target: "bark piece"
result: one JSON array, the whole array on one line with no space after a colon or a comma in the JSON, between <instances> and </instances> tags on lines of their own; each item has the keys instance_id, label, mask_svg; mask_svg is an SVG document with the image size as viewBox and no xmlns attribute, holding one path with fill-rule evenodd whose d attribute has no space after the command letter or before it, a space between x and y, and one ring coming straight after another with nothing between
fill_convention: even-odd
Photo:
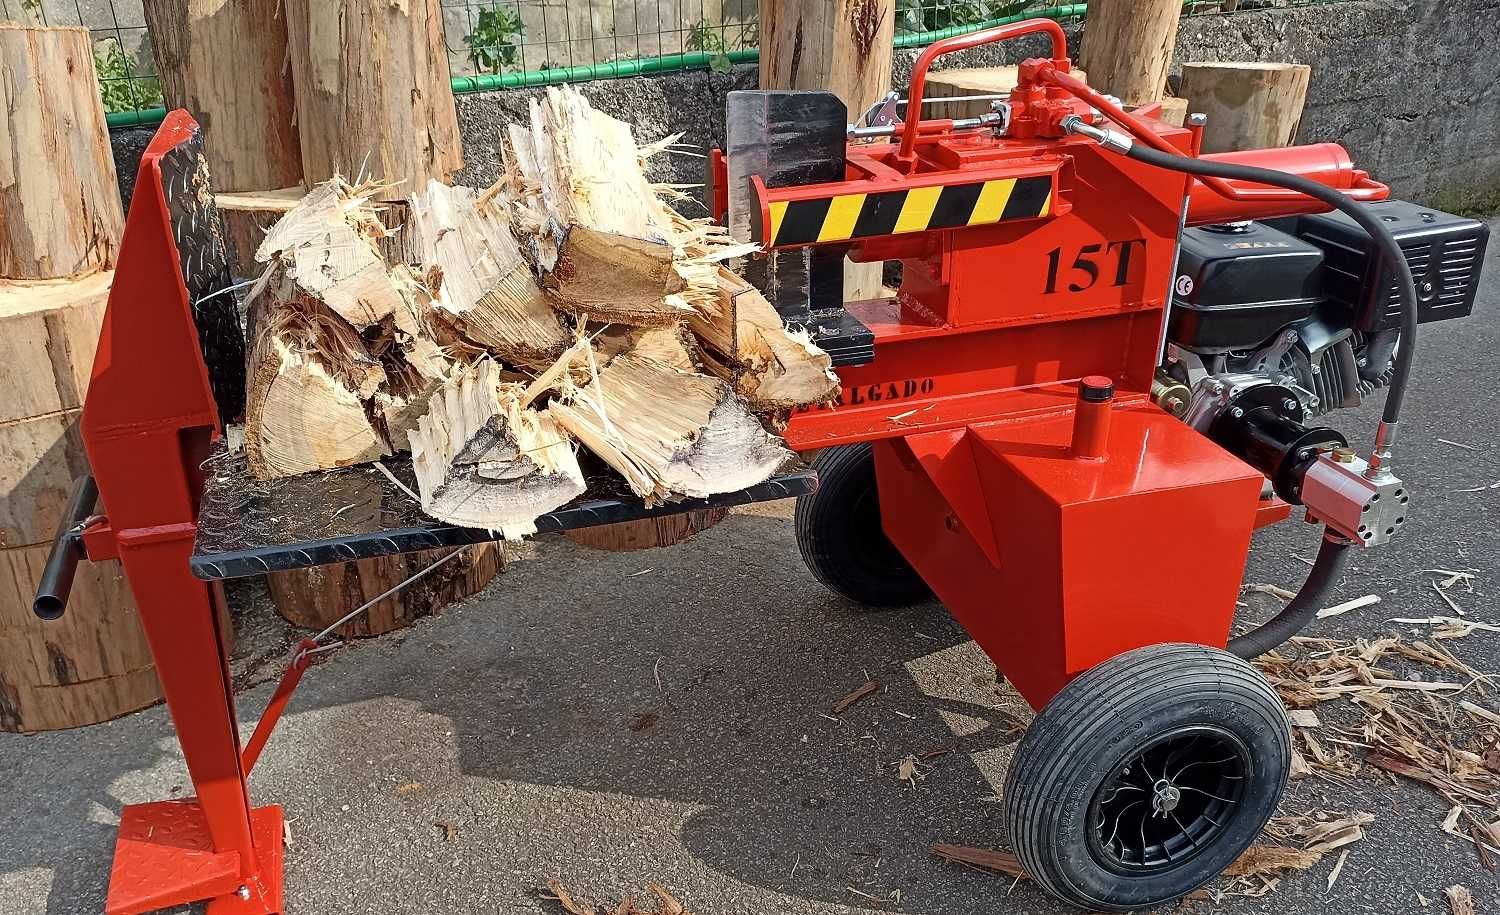
<instances>
[{"instance_id":1,"label":"bark piece","mask_svg":"<svg viewBox=\"0 0 1500 915\"><path fill-rule=\"evenodd\" d=\"M34 28L0 22L0 81L4 102L0 107L0 278L50 279L80 276L114 266L124 222L112 152L97 83L90 33L84 28Z\"/></svg>"},{"instance_id":2,"label":"bark piece","mask_svg":"<svg viewBox=\"0 0 1500 915\"><path fill-rule=\"evenodd\" d=\"M429 181L426 190L411 197L408 243L435 287L435 305L465 337L510 363L551 362L572 342L545 298L528 263L524 259L503 209L491 199L483 199L471 189Z\"/></svg>"},{"instance_id":3,"label":"bark piece","mask_svg":"<svg viewBox=\"0 0 1500 915\"><path fill-rule=\"evenodd\" d=\"M1179 95L1186 100L1192 111L1207 115L1202 151L1210 153L1286 146L1294 142L1300 125L1310 81L1310 67L1302 64L1249 62L1204 62L1184 64Z\"/></svg>"},{"instance_id":4,"label":"bark piece","mask_svg":"<svg viewBox=\"0 0 1500 915\"><path fill-rule=\"evenodd\" d=\"M721 269L719 273L719 293L711 307L700 307L688 324L709 349L708 366L731 383L734 389L758 411L773 411L829 401L836 396L840 385L829 355L813 345L806 332L789 330L772 305L752 286L727 269Z\"/></svg>"},{"instance_id":5,"label":"bark piece","mask_svg":"<svg viewBox=\"0 0 1500 915\"><path fill-rule=\"evenodd\" d=\"M144 0L144 14L167 109L187 108L201 124L206 141L204 147L216 190L223 192L258 191L301 184L303 175L295 103L287 60L287 31L280 0Z\"/></svg>"},{"instance_id":6,"label":"bark piece","mask_svg":"<svg viewBox=\"0 0 1500 915\"><path fill-rule=\"evenodd\" d=\"M548 410L564 428L624 477L632 490L651 506L676 495L700 498L750 487L770 477L791 455L780 442L766 432L740 399L719 379L686 372L633 355L621 355L609 363L590 384L553 403Z\"/></svg>"},{"instance_id":7,"label":"bark piece","mask_svg":"<svg viewBox=\"0 0 1500 915\"><path fill-rule=\"evenodd\" d=\"M339 174L373 178L384 183L375 196L388 200L400 199L432 178L445 180L464 165L442 29L443 17L438 0L284 0L304 180L314 184Z\"/></svg>"},{"instance_id":8,"label":"bark piece","mask_svg":"<svg viewBox=\"0 0 1500 915\"><path fill-rule=\"evenodd\" d=\"M354 329L335 314L300 295L290 277L280 276L256 303L259 311L250 355L246 421L246 446L249 469L255 477L262 480L377 460L390 453L387 443L371 422L365 405L387 380L381 364L370 355Z\"/></svg>"},{"instance_id":9,"label":"bark piece","mask_svg":"<svg viewBox=\"0 0 1500 915\"><path fill-rule=\"evenodd\" d=\"M423 510L437 519L457 525L494 531L507 539L516 539L535 532L535 518L584 493L585 484L570 441L547 412L534 410L524 404L525 387L502 380L500 367L487 359L456 374L431 401L431 407L409 439Z\"/></svg>"}]
</instances>

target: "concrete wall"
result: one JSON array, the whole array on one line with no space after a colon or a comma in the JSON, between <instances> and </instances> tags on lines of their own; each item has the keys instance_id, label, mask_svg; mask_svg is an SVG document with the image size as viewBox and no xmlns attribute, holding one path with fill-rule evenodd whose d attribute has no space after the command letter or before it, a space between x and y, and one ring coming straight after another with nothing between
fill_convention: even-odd
<instances>
[{"instance_id":1,"label":"concrete wall","mask_svg":"<svg viewBox=\"0 0 1500 915\"><path fill-rule=\"evenodd\" d=\"M1442 4L1407 0L1352 0L1336 4L1186 18L1179 31L1178 60L1281 60L1311 64L1314 76L1299 141L1345 143L1360 166L1393 185L1400 195L1451 209L1500 209L1500 44L1490 39L1500 33L1500 0L1451 0ZM724 75L703 71L581 84L596 106L632 123L643 140L681 131L687 145L701 149L722 141L724 95L731 89L756 87L755 67L743 65ZM527 101L542 89L459 96L458 107L467 164L459 179L479 186L493 181L498 172L498 145L503 125L524 116ZM1041 42L1020 41L1002 48L982 48L944 58L944 66L959 67L1006 63L1044 52ZM684 155L662 155L652 165L654 179L686 183L701 181L702 160ZM123 131L115 136L117 155L130 162L140 153L141 132ZM894 82L904 89L916 51L897 52ZM121 164L122 183L128 183L135 167ZM1082 29L1075 24L1068 27L1075 43Z\"/></svg>"}]
</instances>

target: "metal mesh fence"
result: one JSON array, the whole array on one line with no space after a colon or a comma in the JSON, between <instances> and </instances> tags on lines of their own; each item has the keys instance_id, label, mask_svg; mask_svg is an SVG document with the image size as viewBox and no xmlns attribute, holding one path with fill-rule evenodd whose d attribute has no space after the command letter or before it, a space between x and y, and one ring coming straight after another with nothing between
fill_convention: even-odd
<instances>
[{"instance_id":1,"label":"metal mesh fence","mask_svg":"<svg viewBox=\"0 0 1500 915\"><path fill-rule=\"evenodd\" d=\"M456 91L628 75L696 67L727 70L733 63L754 60L759 40L759 0L439 0L450 66ZM162 100L141 0L0 0L0 18L36 24L84 26L91 31L102 97L112 126L153 121ZM896 44L908 48L929 42L934 32L959 31L1003 20L1038 14L1061 18L1082 17L1086 5L1058 0L896 0ZM1211 15L1243 10L1337 2L1342 0L1187 0L1186 15Z\"/></svg>"},{"instance_id":2,"label":"metal mesh fence","mask_svg":"<svg viewBox=\"0 0 1500 915\"><path fill-rule=\"evenodd\" d=\"M0 19L47 26L82 26L89 29L93 42L93 54L106 113L115 115L155 108L163 103L141 0L0 0Z\"/></svg>"}]
</instances>

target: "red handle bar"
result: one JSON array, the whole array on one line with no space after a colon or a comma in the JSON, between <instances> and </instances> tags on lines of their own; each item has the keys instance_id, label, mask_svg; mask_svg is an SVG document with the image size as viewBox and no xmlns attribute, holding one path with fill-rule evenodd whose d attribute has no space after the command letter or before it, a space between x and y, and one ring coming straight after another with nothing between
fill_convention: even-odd
<instances>
[{"instance_id":1,"label":"red handle bar","mask_svg":"<svg viewBox=\"0 0 1500 915\"><path fill-rule=\"evenodd\" d=\"M926 74L932 62L941 55L999 41L1031 34L1046 33L1051 37L1053 62L1068 66L1067 36L1058 22L1048 19L1033 19L1018 23L1003 25L938 41L928 46L916 60L910 81L904 128L897 160L903 162L914 162L914 149L921 117Z\"/></svg>"}]
</instances>

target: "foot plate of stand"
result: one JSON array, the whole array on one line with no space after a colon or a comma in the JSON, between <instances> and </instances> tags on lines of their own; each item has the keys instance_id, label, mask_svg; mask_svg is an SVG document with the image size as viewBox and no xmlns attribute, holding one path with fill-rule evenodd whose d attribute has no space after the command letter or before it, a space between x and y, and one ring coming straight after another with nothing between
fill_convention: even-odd
<instances>
[{"instance_id":1,"label":"foot plate of stand","mask_svg":"<svg viewBox=\"0 0 1500 915\"><path fill-rule=\"evenodd\" d=\"M273 915L282 911L283 817L280 806L273 805L256 808L251 813L252 834L259 865L250 875L242 874L238 851L215 852L203 810L195 799L128 805L122 813L106 906L106 915L131 915L207 899L209 915Z\"/></svg>"}]
</instances>

